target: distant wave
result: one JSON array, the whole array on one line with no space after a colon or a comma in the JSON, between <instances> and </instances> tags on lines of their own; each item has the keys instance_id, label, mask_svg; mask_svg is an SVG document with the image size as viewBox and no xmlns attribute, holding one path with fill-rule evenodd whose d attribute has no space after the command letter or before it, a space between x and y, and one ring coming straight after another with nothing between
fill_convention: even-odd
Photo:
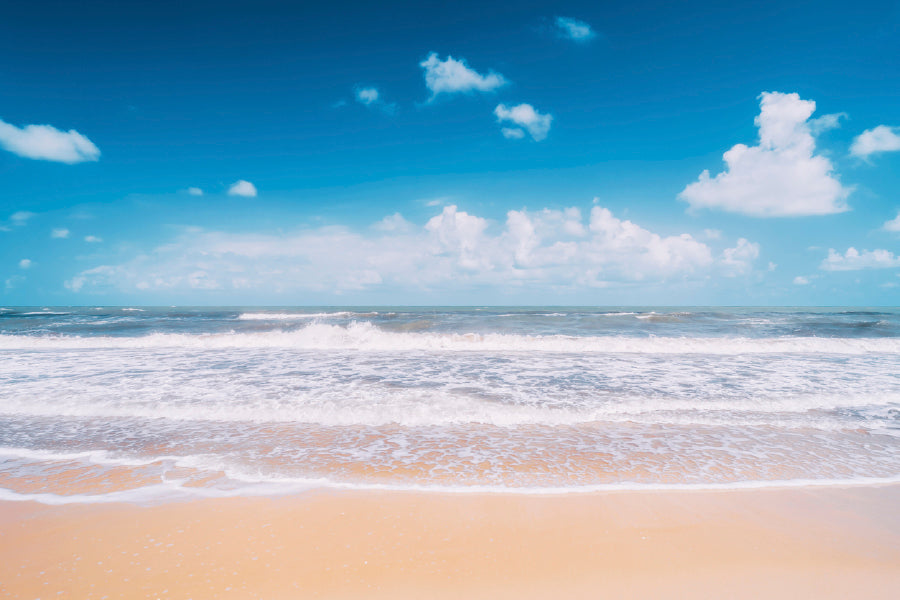
<instances>
[{"instance_id":1,"label":"distant wave","mask_svg":"<svg viewBox=\"0 0 900 600\"><path fill-rule=\"evenodd\" d=\"M158 333L135 337L89 336L52 336L0 335L0 350L108 348L290 348L316 350L401 351L547 352L568 353L619 353L702 354L732 355L770 353L826 353L841 354L900 353L900 338L773 337L765 338L731 337L660 337L527 335L502 334L407 332L386 331L368 322L351 322L347 327L318 323L313 323L294 331L274 331L247 333L191 334Z\"/></svg>"},{"instance_id":2,"label":"distant wave","mask_svg":"<svg viewBox=\"0 0 900 600\"><path fill-rule=\"evenodd\" d=\"M374 316L378 314L374 312L364 313L358 313L347 311L339 311L335 312L303 313L243 313L236 317L240 320L298 320L324 318L344 318L354 316L363 317Z\"/></svg>"}]
</instances>

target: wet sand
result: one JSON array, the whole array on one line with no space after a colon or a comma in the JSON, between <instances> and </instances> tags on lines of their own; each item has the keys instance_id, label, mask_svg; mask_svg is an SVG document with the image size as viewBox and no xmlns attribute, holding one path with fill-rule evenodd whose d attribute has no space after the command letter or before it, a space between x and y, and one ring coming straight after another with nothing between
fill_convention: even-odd
<instances>
[{"instance_id":1,"label":"wet sand","mask_svg":"<svg viewBox=\"0 0 900 600\"><path fill-rule=\"evenodd\" d=\"M727 491L623 492L550 496L317 491L288 497L203 500L146 506L124 504L47 506L29 502L0 502L0 596L14 598L500 598L895 598L900 580L900 485L873 487L780 489Z\"/></svg>"}]
</instances>

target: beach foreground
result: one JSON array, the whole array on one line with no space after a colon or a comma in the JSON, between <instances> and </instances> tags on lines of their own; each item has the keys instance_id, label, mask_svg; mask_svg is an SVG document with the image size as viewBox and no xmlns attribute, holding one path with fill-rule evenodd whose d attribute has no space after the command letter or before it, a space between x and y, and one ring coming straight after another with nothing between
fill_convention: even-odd
<instances>
[{"instance_id":1,"label":"beach foreground","mask_svg":"<svg viewBox=\"0 0 900 600\"><path fill-rule=\"evenodd\" d=\"M399 492L321 491L271 498L225 498L145 506L110 504L48 506L30 502L0 502L0 588L8 598L592 598L604 597L655 598L894 598L900 582L900 485L874 487L773 489L718 491L620 492L550 496L503 494L488 495Z\"/></svg>"}]
</instances>

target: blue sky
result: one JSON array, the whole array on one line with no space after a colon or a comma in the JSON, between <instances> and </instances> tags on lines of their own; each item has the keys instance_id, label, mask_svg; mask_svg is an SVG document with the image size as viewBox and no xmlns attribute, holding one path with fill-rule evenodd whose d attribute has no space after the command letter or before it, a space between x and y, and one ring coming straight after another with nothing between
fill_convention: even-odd
<instances>
[{"instance_id":1,"label":"blue sky","mask_svg":"<svg viewBox=\"0 0 900 600\"><path fill-rule=\"evenodd\" d=\"M610 3L585 2L325 3L267 2L34 2L4 3L0 42L0 301L6 305L129 304L626 304L897 305L900 289L900 8L898 2Z\"/></svg>"}]
</instances>

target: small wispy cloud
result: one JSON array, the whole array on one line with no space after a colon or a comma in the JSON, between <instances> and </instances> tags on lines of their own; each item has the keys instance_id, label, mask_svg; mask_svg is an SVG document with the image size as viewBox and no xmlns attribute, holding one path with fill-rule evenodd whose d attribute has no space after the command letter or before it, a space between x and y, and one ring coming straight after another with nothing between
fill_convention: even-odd
<instances>
[{"instance_id":1,"label":"small wispy cloud","mask_svg":"<svg viewBox=\"0 0 900 600\"><path fill-rule=\"evenodd\" d=\"M365 106L377 109L389 114L395 113L397 109L397 104L386 102L378 89L370 86L366 87L361 86L354 89L354 96L357 102Z\"/></svg>"},{"instance_id":2,"label":"small wispy cloud","mask_svg":"<svg viewBox=\"0 0 900 600\"><path fill-rule=\"evenodd\" d=\"M425 83L431 94L431 100L443 93L447 94L481 92L491 92L509 83L502 75L491 71L484 76L468 66L467 62L463 59L456 60L452 56L448 56L445 60L441 60L436 52L432 52L420 65L424 70Z\"/></svg>"},{"instance_id":3,"label":"small wispy cloud","mask_svg":"<svg viewBox=\"0 0 900 600\"><path fill-rule=\"evenodd\" d=\"M509 139L520 139L525 136L522 129L526 130L536 142L546 138L550 129L553 118L551 114L542 114L537 111L529 104L521 104L509 107L504 104L499 104L494 111L499 123L510 122L523 129L512 128L502 128L502 134Z\"/></svg>"},{"instance_id":4,"label":"small wispy cloud","mask_svg":"<svg viewBox=\"0 0 900 600\"><path fill-rule=\"evenodd\" d=\"M897 215L894 219L886 221L883 225L883 229L890 232L900 233L900 210Z\"/></svg>"},{"instance_id":5,"label":"small wispy cloud","mask_svg":"<svg viewBox=\"0 0 900 600\"><path fill-rule=\"evenodd\" d=\"M201 188L197 187L188 187L187 190L188 194L194 196L203 196L203 191Z\"/></svg>"},{"instance_id":6,"label":"small wispy cloud","mask_svg":"<svg viewBox=\"0 0 900 600\"><path fill-rule=\"evenodd\" d=\"M898 128L889 127L884 125L880 125L872 129L867 130L855 138L851 146L850 151L852 155L862 158L867 158L873 154L900 150L900 136L897 132Z\"/></svg>"},{"instance_id":7,"label":"small wispy cloud","mask_svg":"<svg viewBox=\"0 0 900 600\"><path fill-rule=\"evenodd\" d=\"M63 228L56 228L51 231L51 238L58 239L65 239L69 237L70 233L69 229Z\"/></svg>"},{"instance_id":8,"label":"small wispy cloud","mask_svg":"<svg viewBox=\"0 0 900 600\"><path fill-rule=\"evenodd\" d=\"M19 225L23 225L36 214L28 211L17 211L10 216L10 221L14 224Z\"/></svg>"},{"instance_id":9,"label":"small wispy cloud","mask_svg":"<svg viewBox=\"0 0 900 600\"><path fill-rule=\"evenodd\" d=\"M21 259L18 264L20 269L29 269L32 265L33 264L31 260L26 258L27 259Z\"/></svg>"},{"instance_id":10,"label":"small wispy cloud","mask_svg":"<svg viewBox=\"0 0 900 600\"><path fill-rule=\"evenodd\" d=\"M100 156L100 151L94 143L86 137L73 129L66 132L57 129L49 125L27 125L20 128L0 120L0 147L21 157L38 160L44 160L71 164L89 161L97 161Z\"/></svg>"},{"instance_id":11,"label":"small wispy cloud","mask_svg":"<svg viewBox=\"0 0 900 600\"><path fill-rule=\"evenodd\" d=\"M817 135L826 131L840 127L840 120L848 117L847 113L840 113L826 114L816 118L809 119L808 124L813 135Z\"/></svg>"},{"instance_id":12,"label":"small wispy cloud","mask_svg":"<svg viewBox=\"0 0 900 600\"><path fill-rule=\"evenodd\" d=\"M245 180L239 180L230 186L227 193L232 196L255 197L257 196L257 190L254 184Z\"/></svg>"},{"instance_id":13,"label":"small wispy cloud","mask_svg":"<svg viewBox=\"0 0 900 600\"><path fill-rule=\"evenodd\" d=\"M100 243L103 241L102 238L92 235L87 235L89 236L85 236L84 241L88 243Z\"/></svg>"},{"instance_id":14,"label":"small wispy cloud","mask_svg":"<svg viewBox=\"0 0 900 600\"><path fill-rule=\"evenodd\" d=\"M377 89L373 87L363 87L361 88L357 88L355 92L355 96L358 102L365 105L371 105L379 100L380 95Z\"/></svg>"},{"instance_id":15,"label":"small wispy cloud","mask_svg":"<svg viewBox=\"0 0 900 600\"><path fill-rule=\"evenodd\" d=\"M514 128L505 128L501 128L501 132L504 137L508 139L521 139L525 137L525 133L522 129Z\"/></svg>"},{"instance_id":16,"label":"small wispy cloud","mask_svg":"<svg viewBox=\"0 0 900 600\"><path fill-rule=\"evenodd\" d=\"M571 17L564 17L558 16L554 21L558 34L562 37L580 43L584 43L594 39L597 35L588 23Z\"/></svg>"},{"instance_id":17,"label":"small wispy cloud","mask_svg":"<svg viewBox=\"0 0 900 600\"><path fill-rule=\"evenodd\" d=\"M15 275L6 279L4 283L5 291L9 291L16 288L18 284L24 281L26 277L19 275Z\"/></svg>"}]
</instances>

